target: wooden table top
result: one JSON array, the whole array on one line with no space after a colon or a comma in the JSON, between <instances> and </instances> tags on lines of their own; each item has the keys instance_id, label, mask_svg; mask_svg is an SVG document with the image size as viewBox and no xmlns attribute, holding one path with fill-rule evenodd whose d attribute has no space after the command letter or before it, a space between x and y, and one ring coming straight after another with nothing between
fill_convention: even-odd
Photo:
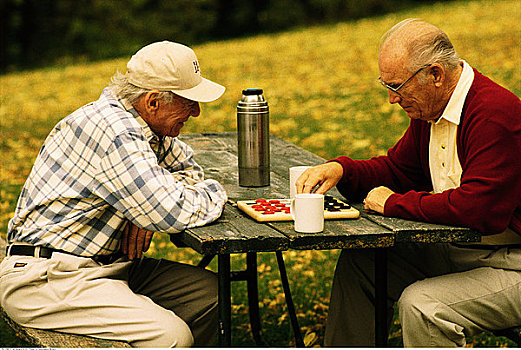
<instances>
[{"instance_id":1,"label":"wooden table top","mask_svg":"<svg viewBox=\"0 0 521 350\"><path fill-rule=\"evenodd\" d=\"M219 133L182 134L178 137L193 148L196 162L202 166L205 172L205 177L219 181L226 189L229 199L222 216L212 224L187 230L178 234L171 235L171 241L180 246L187 245L201 254L211 254L278 251L290 249L333 249L390 247L396 244L412 242L427 243L452 242L475 242L480 240L480 235L475 231L467 228L425 223L383 216L366 212L360 203L354 203L347 201L359 210L361 214L359 219L333 220L325 220L324 232L318 233L299 233L294 231L292 221L263 223L256 222L237 208L236 201L263 198L289 198L289 168L293 166L306 165L317 165L323 163L324 159L293 144L272 135L270 137L270 186L262 187L242 187L238 185L237 134L233 132ZM343 198L335 188L327 193L338 198Z\"/></svg>"}]
</instances>

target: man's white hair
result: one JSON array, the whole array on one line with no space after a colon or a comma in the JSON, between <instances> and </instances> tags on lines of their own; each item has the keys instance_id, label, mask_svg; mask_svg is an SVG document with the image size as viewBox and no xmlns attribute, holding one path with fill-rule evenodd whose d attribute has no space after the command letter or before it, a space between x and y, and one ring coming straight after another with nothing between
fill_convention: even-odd
<instances>
[{"instance_id":1,"label":"man's white hair","mask_svg":"<svg viewBox=\"0 0 521 350\"><path fill-rule=\"evenodd\" d=\"M129 103L133 105L138 101L141 96L153 90L150 90L141 88L134 85L129 82L127 76L118 71L112 76L110 85L115 93L121 98L126 99ZM174 93L169 91L159 91L158 98L163 101L167 104L172 103L174 99Z\"/></svg>"},{"instance_id":2,"label":"man's white hair","mask_svg":"<svg viewBox=\"0 0 521 350\"><path fill-rule=\"evenodd\" d=\"M419 19L409 18L397 23L382 36L381 44L382 46L397 32L402 31L408 31L407 27L412 24L422 24L426 27L432 27L427 30L416 35L409 33L414 35L409 35L403 44L408 53L408 70L412 73L419 69L423 66L436 63L441 65L446 71L453 71L459 66L460 59L446 33L432 25Z\"/></svg>"}]
</instances>

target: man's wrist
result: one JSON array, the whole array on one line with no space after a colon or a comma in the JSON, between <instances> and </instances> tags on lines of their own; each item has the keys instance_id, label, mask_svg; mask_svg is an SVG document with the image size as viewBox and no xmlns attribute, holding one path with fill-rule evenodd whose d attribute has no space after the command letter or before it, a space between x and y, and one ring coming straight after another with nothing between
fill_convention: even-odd
<instances>
[{"instance_id":1,"label":"man's wrist","mask_svg":"<svg viewBox=\"0 0 521 350\"><path fill-rule=\"evenodd\" d=\"M337 167L332 171L334 171L337 178L342 179L344 176L344 168L342 163L336 159L335 159L325 162L332 165L332 167L335 166Z\"/></svg>"}]
</instances>

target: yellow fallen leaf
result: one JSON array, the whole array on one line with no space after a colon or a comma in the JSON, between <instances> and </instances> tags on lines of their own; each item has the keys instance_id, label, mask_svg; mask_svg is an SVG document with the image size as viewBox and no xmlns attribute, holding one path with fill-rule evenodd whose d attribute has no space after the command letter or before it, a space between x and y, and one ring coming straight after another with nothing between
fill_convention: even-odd
<instances>
[{"instance_id":1,"label":"yellow fallen leaf","mask_svg":"<svg viewBox=\"0 0 521 350\"><path fill-rule=\"evenodd\" d=\"M314 332L308 332L304 337L303 341L305 347L309 347L313 345L318 339L318 337L316 333Z\"/></svg>"}]
</instances>

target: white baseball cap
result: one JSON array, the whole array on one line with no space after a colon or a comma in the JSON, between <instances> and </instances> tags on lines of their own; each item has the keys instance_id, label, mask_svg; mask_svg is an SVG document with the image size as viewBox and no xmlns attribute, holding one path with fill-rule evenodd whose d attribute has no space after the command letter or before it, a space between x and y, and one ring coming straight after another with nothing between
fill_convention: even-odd
<instances>
[{"instance_id":1,"label":"white baseball cap","mask_svg":"<svg viewBox=\"0 0 521 350\"><path fill-rule=\"evenodd\" d=\"M198 60L193 50L186 46L181 44L167 41L163 41L150 44L144 47L134 54L127 64L127 70L126 74L129 82L139 87L146 89L164 91L171 91L176 94L191 100L201 102L209 102L217 99L225 92L225 87L202 77Z\"/></svg>"}]
</instances>

